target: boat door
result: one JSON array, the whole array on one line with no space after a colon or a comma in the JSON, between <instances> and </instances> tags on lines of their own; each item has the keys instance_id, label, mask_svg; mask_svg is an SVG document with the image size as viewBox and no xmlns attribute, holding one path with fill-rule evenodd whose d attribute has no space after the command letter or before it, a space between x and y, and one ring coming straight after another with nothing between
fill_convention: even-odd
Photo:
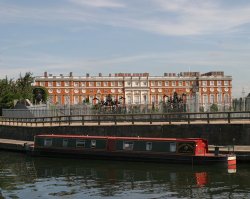
<instances>
[{"instance_id":1,"label":"boat door","mask_svg":"<svg viewBox=\"0 0 250 199\"><path fill-rule=\"evenodd\" d=\"M115 151L116 149L116 140L114 139L108 139L107 144L107 151Z\"/></svg>"}]
</instances>

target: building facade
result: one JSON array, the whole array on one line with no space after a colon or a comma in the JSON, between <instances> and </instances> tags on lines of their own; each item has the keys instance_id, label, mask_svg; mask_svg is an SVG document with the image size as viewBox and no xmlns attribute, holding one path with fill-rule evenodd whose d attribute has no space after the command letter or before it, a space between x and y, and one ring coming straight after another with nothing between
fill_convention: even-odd
<instances>
[{"instance_id":1,"label":"building facade","mask_svg":"<svg viewBox=\"0 0 250 199\"><path fill-rule=\"evenodd\" d=\"M106 101L107 96L111 96L113 100L116 100L124 104L158 104L169 99L175 92L180 96L185 96L185 100L190 101L195 100L201 106L205 108L213 104L231 106L232 92L232 76L224 76L224 72L218 71L205 73L195 72L165 73L163 76L150 76L149 73L122 73L110 74L107 76L103 76L100 72L98 76L91 76L87 74L84 76L73 76L72 72L68 75L62 75L55 76L46 72L45 72L43 76L37 76L35 79L35 85L44 87L48 89L50 103L55 104L81 104L87 101L92 104L96 104L100 101Z\"/></svg>"}]
</instances>

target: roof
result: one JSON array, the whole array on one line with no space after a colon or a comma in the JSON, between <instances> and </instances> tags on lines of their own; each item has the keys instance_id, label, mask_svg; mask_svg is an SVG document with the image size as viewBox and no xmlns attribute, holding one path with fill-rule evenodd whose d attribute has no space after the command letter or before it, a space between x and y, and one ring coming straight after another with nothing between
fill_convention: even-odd
<instances>
[{"instance_id":1,"label":"roof","mask_svg":"<svg viewBox=\"0 0 250 199\"><path fill-rule=\"evenodd\" d=\"M205 140L206 139L198 138L159 138L141 137L124 137L106 136L97 136L79 135L75 135L57 134L59 135L51 134L40 134L42 135L37 135L34 137L38 137L55 138L66 138L71 139L69 138L84 139L101 139L118 140L129 140L134 141L132 140L150 141L179 141L196 142L201 140Z\"/></svg>"}]
</instances>

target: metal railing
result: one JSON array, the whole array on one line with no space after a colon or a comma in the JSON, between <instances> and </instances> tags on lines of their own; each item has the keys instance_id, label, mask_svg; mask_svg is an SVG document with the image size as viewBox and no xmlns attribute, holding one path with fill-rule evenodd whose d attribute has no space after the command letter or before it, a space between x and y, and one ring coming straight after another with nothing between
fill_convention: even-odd
<instances>
[{"instance_id":1,"label":"metal railing","mask_svg":"<svg viewBox=\"0 0 250 199\"><path fill-rule=\"evenodd\" d=\"M49 117L28 117L24 118L12 117L0 117L0 124L5 125L38 126L54 126L77 125L102 125L109 124L107 125L130 124L140 124L138 123L146 124L161 123L165 124L180 123L185 123L189 124L194 123L206 123L217 122L230 123L235 121L246 122L250 122L250 111L243 112L223 112L191 113L158 113L136 114L102 114L80 115L57 116Z\"/></svg>"}]
</instances>

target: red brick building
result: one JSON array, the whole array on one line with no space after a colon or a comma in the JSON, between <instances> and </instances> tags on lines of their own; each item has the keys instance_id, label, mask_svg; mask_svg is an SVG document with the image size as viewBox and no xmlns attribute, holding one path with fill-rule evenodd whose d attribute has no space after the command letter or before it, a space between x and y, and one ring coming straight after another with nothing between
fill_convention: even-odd
<instances>
[{"instance_id":1,"label":"red brick building","mask_svg":"<svg viewBox=\"0 0 250 199\"><path fill-rule=\"evenodd\" d=\"M108 95L111 95L112 99L121 101L121 103L130 104L159 104L160 102L165 100L175 92L179 95L185 95L186 99L189 100L194 96L198 96L199 104L204 107L208 105L214 104L231 106L232 92L232 76L224 76L224 72L218 71L205 73L195 72L165 73L163 76L150 76L149 73L122 73L110 74L107 76L103 76L100 72L98 76L91 76L87 74L84 76L74 76L72 72L68 75L52 75L45 72L43 76L37 76L35 79L35 85L46 87L48 90L50 102L56 104L80 104L87 100L91 103L94 104L98 103L98 100L105 100Z\"/></svg>"}]
</instances>

